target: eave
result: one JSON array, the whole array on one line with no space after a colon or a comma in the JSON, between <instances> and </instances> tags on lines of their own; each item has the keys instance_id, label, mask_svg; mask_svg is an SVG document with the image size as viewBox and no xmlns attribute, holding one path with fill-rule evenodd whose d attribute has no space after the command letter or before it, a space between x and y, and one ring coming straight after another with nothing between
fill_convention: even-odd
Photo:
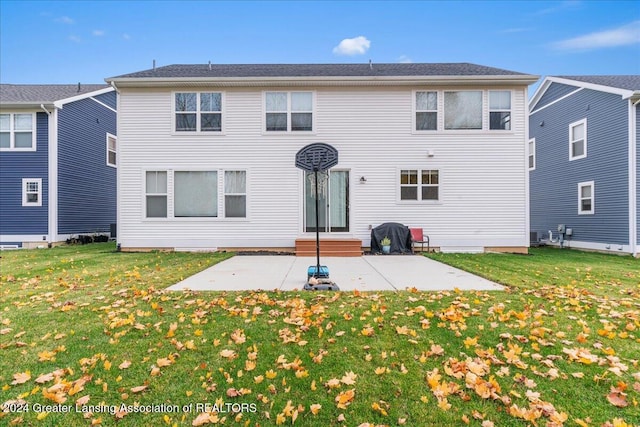
<instances>
[{"instance_id":1,"label":"eave","mask_svg":"<svg viewBox=\"0 0 640 427\"><path fill-rule=\"evenodd\" d=\"M366 77L273 77L253 78L239 77L223 78L183 77L161 78L114 78L104 80L110 84L115 85L119 88L134 87L142 88L153 87L245 87L293 87L316 86L410 86L447 85L462 85L466 86L479 85L488 85L495 86L506 85L527 86L537 81L539 76L529 75L500 75L496 76L422 76Z\"/></svg>"}]
</instances>

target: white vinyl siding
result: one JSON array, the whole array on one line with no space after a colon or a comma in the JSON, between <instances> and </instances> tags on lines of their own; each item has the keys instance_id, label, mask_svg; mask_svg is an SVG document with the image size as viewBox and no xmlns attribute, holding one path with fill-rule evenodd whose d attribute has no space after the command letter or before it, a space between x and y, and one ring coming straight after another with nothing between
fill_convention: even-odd
<instances>
[{"instance_id":1,"label":"white vinyl siding","mask_svg":"<svg viewBox=\"0 0 640 427\"><path fill-rule=\"evenodd\" d=\"M118 206L119 241L123 247L213 248L220 247L263 247L292 248L297 237L312 236L304 231L304 173L294 166L295 153L307 144L320 141L336 147L339 152L339 169L350 171L349 232L341 235L362 239L365 246L369 244L370 228L390 220L417 227L422 226L439 247L527 246L529 240L525 211L527 192L525 178L527 137L525 133L526 87L500 87L511 92L511 131L488 131L488 103L483 103L484 129L469 131L444 130L444 121L440 114L438 131L414 133L415 87L308 87L300 92L313 92L313 132L297 132L295 138L282 138L282 132L265 132L264 92L279 92L279 88L225 88L225 134L215 137L215 144L207 143L209 137L187 132L181 134L177 144L172 125L172 93L190 90L177 86L171 89L121 88L118 124L119 161ZM141 176L147 171L218 170L218 218L186 218L146 219ZM440 187L438 203L399 202L399 170L446 170L446 192ZM246 218L224 218L224 171L246 171ZM439 112L443 111L442 93L461 90L489 91L483 86L443 86L432 89L439 94ZM174 202L169 192L167 205L173 210ZM360 185L359 178L365 176L366 182ZM235 197L244 193L232 191Z\"/></svg>"}]
</instances>

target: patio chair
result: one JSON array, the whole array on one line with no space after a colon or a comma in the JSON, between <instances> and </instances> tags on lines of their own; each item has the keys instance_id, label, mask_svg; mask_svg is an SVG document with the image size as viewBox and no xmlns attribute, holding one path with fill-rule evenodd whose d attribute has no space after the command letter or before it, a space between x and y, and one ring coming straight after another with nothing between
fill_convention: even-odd
<instances>
[{"instance_id":1,"label":"patio chair","mask_svg":"<svg viewBox=\"0 0 640 427\"><path fill-rule=\"evenodd\" d=\"M427 243L427 252L430 252L430 240L428 235L424 235L423 228L410 228L410 230L412 241L412 252L416 244L421 244L421 252L424 252L424 244Z\"/></svg>"}]
</instances>

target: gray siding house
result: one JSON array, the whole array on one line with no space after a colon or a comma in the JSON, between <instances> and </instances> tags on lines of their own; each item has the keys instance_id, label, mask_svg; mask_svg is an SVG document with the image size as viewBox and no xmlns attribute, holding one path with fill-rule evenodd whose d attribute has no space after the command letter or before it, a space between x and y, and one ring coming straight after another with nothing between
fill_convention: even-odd
<instances>
[{"instance_id":1,"label":"gray siding house","mask_svg":"<svg viewBox=\"0 0 640 427\"><path fill-rule=\"evenodd\" d=\"M80 234L107 233L116 221L116 173L117 169L116 116L117 94L109 85L24 85L2 84L0 88L0 247L30 247L59 242Z\"/></svg>"},{"instance_id":2,"label":"gray siding house","mask_svg":"<svg viewBox=\"0 0 640 427\"><path fill-rule=\"evenodd\" d=\"M528 156L530 184L530 228L543 242L579 248L632 254L637 257L640 253L640 108L640 75L615 76L566 76L546 77L530 101Z\"/></svg>"}]
</instances>

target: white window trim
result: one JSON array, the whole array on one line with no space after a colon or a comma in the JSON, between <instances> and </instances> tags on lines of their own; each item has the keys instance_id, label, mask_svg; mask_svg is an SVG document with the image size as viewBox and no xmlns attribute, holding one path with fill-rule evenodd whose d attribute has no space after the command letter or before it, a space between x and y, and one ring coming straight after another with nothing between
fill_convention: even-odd
<instances>
[{"instance_id":1,"label":"white window trim","mask_svg":"<svg viewBox=\"0 0 640 427\"><path fill-rule=\"evenodd\" d=\"M441 205L443 201L442 168L434 165L435 166L429 166L417 167L413 166L407 167L399 167L396 171L396 204L406 204ZM401 183L402 170L418 171L418 176L417 191L418 198L414 200L402 199L401 196L401 189L403 186ZM434 186L436 185L422 184L422 172L427 170L434 170L438 171L438 200L429 199L423 200L422 197L422 186ZM405 187L410 185L404 185Z\"/></svg>"},{"instance_id":2,"label":"white window trim","mask_svg":"<svg viewBox=\"0 0 640 427\"><path fill-rule=\"evenodd\" d=\"M315 135L316 131L316 115L317 109L316 100L317 98L316 91L310 90L280 90L274 89L272 90L265 90L262 94L262 118L261 131L262 135ZM287 131L268 131L266 128L266 116L267 112L266 107L266 93L283 92L287 94ZM311 93L312 99L312 130L308 131L291 131L291 116L292 112L291 95L293 93Z\"/></svg>"},{"instance_id":3,"label":"white window trim","mask_svg":"<svg viewBox=\"0 0 640 427\"><path fill-rule=\"evenodd\" d=\"M536 142L535 138L530 138L527 144L527 167L529 171L532 171L536 169ZM529 159L533 157L533 166L529 166Z\"/></svg>"},{"instance_id":4,"label":"white window trim","mask_svg":"<svg viewBox=\"0 0 640 427\"><path fill-rule=\"evenodd\" d=\"M512 131L513 127L513 106L514 102L513 95L513 91L506 89L497 89L493 90L487 90L487 110L488 108L487 117L487 130L491 131L504 132L508 132ZM510 109L497 109L493 110L490 108L491 100L491 92L509 92L510 96ZM490 116L492 112L509 112L510 118L510 129L490 129L491 121Z\"/></svg>"},{"instance_id":5,"label":"white window trim","mask_svg":"<svg viewBox=\"0 0 640 427\"><path fill-rule=\"evenodd\" d=\"M42 178L22 178L22 207L37 207L42 206ZM38 198L38 202L28 202L27 197L28 193L27 188L28 183L37 183L38 187L38 193L37 191Z\"/></svg>"},{"instance_id":6,"label":"white window trim","mask_svg":"<svg viewBox=\"0 0 640 427\"><path fill-rule=\"evenodd\" d=\"M10 138L10 147L6 148L0 148L0 151L32 152L37 151L37 114L34 112L2 112L2 114L9 114L10 118L10 128L9 132ZM14 120L14 116L17 114L28 114L32 115L32 146L28 148L15 148L15 139Z\"/></svg>"},{"instance_id":7,"label":"white window trim","mask_svg":"<svg viewBox=\"0 0 640 427\"><path fill-rule=\"evenodd\" d=\"M226 106L226 92L218 90L205 91L201 90L177 90L172 92L171 97L171 109L172 113L171 130L171 134L175 136L192 136L196 135L213 136L225 135L225 122L226 116L225 112ZM200 109L200 93L221 93L221 131L201 131L201 114L203 113ZM196 104L196 112L191 112L196 114L196 131L176 131L176 121L175 98L177 93L196 93L197 97ZM213 114L217 112L209 112Z\"/></svg>"},{"instance_id":8,"label":"white window trim","mask_svg":"<svg viewBox=\"0 0 640 427\"><path fill-rule=\"evenodd\" d=\"M441 126L440 121L442 114L441 107L442 91L425 89L417 89L412 91L412 133L419 134L427 133L431 133L439 131ZM417 110L417 92L435 92L437 97L437 105L436 110ZM436 129L427 130L429 129L420 130L416 129L417 125L416 117L418 112L436 112Z\"/></svg>"},{"instance_id":9,"label":"white window trim","mask_svg":"<svg viewBox=\"0 0 640 427\"><path fill-rule=\"evenodd\" d=\"M223 213L220 217L228 221L247 221L249 217L249 171L245 168L227 168L223 169L219 169L218 173L223 175L220 184L221 188L219 192L219 205L221 205L221 212ZM226 193L225 188L226 172L245 172L245 193ZM236 195L241 196L245 196L245 217L227 217L226 212L226 202L225 197L229 195L230 196Z\"/></svg>"},{"instance_id":10,"label":"white window trim","mask_svg":"<svg viewBox=\"0 0 640 427\"><path fill-rule=\"evenodd\" d=\"M584 119L574 122L569 125L569 160L571 161L581 159L587 157L587 148L588 144L587 143L588 139L587 134L587 120L585 117ZM573 150L572 149L574 141L572 139L572 134L573 128L581 124L584 125L584 154L577 156L572 155Z\"/></svg>"},{"instance_id":11,"label":"white window trim","mask_svg":"<svg viewBox=\"0 0 640 427\"><path fill-rule=\"evenodd\" d=\"M180 168L174 169L163 167L152 167L142 170L141 180L142 186L142 206L141 217L143 222L167 222L167 221L180 223L199 222L248 222L250 218L250 170L242 167L235 168L231 167L227 168ZM214 217L177 217L174 215L175 183L174 176L175 172L189 172L191 171L197 172L202 171L216 171L218 174L218 198L217 202L218 206L218 216ZM246 213L246 217L226 217L225 206L224 177L226 171L241 171L245 172L245 194L246 205L245 209ZM167 172L167 193L146 193L146 176L147 172ZM147 195L156 196L167 196L167 217L147 217Z\"/></svg>"},{"instance_id":12,"label":"white window trim","mask_svg":"<svg viewBox=\"0 0 640 427\"><path fill-rule=\"evenodd\" d=\"M595 214L595 185L594 181L588 181L586 182L582 182L578 183L578 215L591 215ZM587 211L582 210L582 188L591 186L591 210Z\"/></svg>"},{"instance_id":13,"label":"white window trim","mask_svg":"<svg viewBox=\"0 0 640 427\"><path fill-rule=\"evenodd\" d=\"M114 134L106 133L106 165L110 167L117 168L118 162L118 147L117 138ZM115 140L115 150L111 150L109 147L109 139L111 138ZM109 153L111 152L115 153L115 164L109 162Z\"/></svg>"}]
</instances>

